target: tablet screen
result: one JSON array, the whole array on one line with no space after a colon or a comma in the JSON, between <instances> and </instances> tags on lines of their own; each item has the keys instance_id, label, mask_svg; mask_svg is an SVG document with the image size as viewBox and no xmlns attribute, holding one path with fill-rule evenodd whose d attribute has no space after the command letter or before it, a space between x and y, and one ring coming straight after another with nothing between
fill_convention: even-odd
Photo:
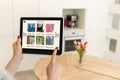
<instances>
[{"instance_id":1,"label":"tablet screen","mask_svg":"<svg viewBox=\"0 0 120 80\"><path fill-rule=\"evenodd\" d=\"M41 17L37 18L39 17L33 18L27 18L29 17L25 18L26 17L22 18L21 19L21 32L22 44L21 42L22 46L23 52L28 53L32 53L36 54L34 53L43 54L51 54L52 51L57 47L58 47L58 51L59 53L57 54L61 54L62 48L62 32L63 22L63 18L50 17L48 18L49 17L39 18Z\"/></svg>"}]
</instances>

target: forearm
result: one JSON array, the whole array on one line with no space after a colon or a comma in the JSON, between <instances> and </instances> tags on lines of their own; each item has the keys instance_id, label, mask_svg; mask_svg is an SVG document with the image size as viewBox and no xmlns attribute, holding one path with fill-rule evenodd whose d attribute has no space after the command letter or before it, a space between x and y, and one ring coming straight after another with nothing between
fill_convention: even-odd
<instances>
[{"instance_id":1,"label":"forearm","mask_svg":"<svg viewBox=\"0 0 120 80\"><path fill-rule=\"evenodd\" d=\"M14 56L9 62L5 68L7 71L13 75L15 74L22 60L22 58L17 57L19 56Z\"/></svg>"}]
</instances>

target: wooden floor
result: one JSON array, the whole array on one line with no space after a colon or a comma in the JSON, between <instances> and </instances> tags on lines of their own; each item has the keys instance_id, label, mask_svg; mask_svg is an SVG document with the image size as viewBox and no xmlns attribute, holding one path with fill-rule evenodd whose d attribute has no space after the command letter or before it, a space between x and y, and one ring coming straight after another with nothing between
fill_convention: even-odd
<instances>
[{"instance_id":1,"label":"wooden floor","mask_svg":"<svg viewBox=\"0 0 120 80\"><path fill-rule=\"evenodd\" d=\"M15 76L16 80L38 80L34 74L33 70L29 70L25 71L21 71L16 73Z\"/></svg>"}]
</instances>

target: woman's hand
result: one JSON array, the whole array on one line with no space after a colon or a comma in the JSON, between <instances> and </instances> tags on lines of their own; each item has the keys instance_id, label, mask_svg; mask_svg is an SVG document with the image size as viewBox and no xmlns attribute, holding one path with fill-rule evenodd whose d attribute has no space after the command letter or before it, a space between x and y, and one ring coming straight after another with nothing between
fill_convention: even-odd
<instances>
[{"instance_id":1,"label":"woman's hand","mask_svg":"<svg viewBox=\"0 0 120 80\"><path fill-rule=\"evenodd\" d=\"M12 58L6 66L5 69L10 73L13 75L15 74L24 56L23 55L22 53L21 40L19 35L17 38L17 41L13 43L13 57Z\"/></svg>"},{"instance_id":2,"label":"woman's hand","mask_svg":"<svg viewBox=\"0 0 120 80\"><path fill-rule=\"evenodd\" d=\"M58 49L58 47L56 47L52 55L50 62L47 67L46 70L47 75L48 79L49 80L61 80L61 76L63 69L61 65L57 62L55 58L56 58L56 54Z\"/></svg>"},{"instance_id":3,"label":"woman's hand","mask_svg":"<svg viewBox=\"0 0 120 80\"><path fill-rule=\"evenodd\" d=\"M16 42L13 43L13 58L16 57L19 59L23 59L24 55L22 53L21 40L20 36L17 36L17 38Z\"/></svg>"}]
</instances>

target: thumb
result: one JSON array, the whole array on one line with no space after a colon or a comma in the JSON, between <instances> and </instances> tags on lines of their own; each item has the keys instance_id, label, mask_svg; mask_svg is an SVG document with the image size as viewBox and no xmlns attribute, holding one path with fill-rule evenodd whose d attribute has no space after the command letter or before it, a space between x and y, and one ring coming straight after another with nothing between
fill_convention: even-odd
<instances>
[{"instance_id":1,"label":"thumb","mask_svg":"<svg viewBox=\"0 0 120 80\"><path fill-rule=\"evenodd\" d=\"M21 39L19 35L17 37L17 44L21 45Z\"/></svg>"}]
</instances>

